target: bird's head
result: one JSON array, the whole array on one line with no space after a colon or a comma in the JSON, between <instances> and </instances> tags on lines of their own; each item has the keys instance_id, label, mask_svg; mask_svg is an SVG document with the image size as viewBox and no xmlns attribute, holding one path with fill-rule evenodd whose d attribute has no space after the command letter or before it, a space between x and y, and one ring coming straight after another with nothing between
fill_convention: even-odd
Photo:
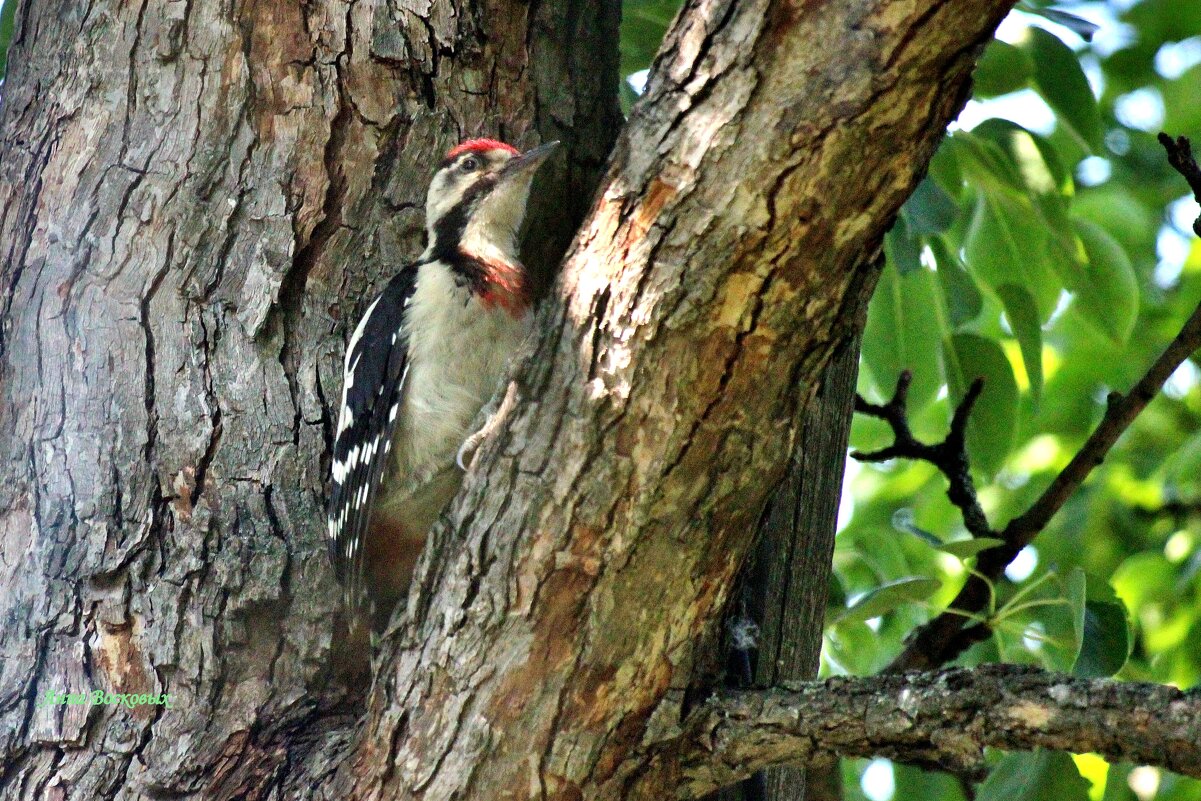
<instances>
[{"instance_id":1,"label":"bird's head","mask_svg":"<svg viewBox=\"0 0 1201 801\"><path fill-rule=\"evenodd\" d=\"M439 166L429 188L426 208L431 250L452 248L477 256L502 256L516 259L517 237L523 220L532 179L540 166L559 144L552 142L522 153L510 145L491 139L473 139L464 142L449 151Z\"/></svg>"}]
</instances>

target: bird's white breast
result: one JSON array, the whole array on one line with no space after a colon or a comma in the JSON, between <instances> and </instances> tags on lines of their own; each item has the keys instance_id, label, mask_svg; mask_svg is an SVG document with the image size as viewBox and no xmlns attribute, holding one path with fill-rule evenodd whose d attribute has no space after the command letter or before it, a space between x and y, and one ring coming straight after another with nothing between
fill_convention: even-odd
<instances>
[{"instance_id":1,"label":"bird's white breast","mask_svg":"<svg viewBox=\"0 0 1201 801\"><path fill-rule=\"evenodd\" d=\"M457 450L470 433L475 416L496 390L508 362L521 343L528 328L528 315L518 320L499 306L487 307L465 287L457 286L451 270L440 261L421 265L408 314L409 363L399 422L392 446L396 454L393 492L415 489L436 472L453 466Z\"/></svg>"}]
</instances>

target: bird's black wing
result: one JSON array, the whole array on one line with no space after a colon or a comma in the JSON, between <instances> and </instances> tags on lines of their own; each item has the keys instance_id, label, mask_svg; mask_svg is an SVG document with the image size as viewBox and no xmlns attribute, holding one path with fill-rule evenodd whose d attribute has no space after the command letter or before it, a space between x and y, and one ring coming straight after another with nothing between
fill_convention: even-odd
<instances>
[{"instance_id":1,"label":"bird's black wing","mask_svg":"<svg viewBox=\"0 0 1201 801\"><path fill-rule=\"evenodd\" d=\"M331 492L327 515L331 556L344 587L348 610L354 616L368 604L364 584L364 551L372 503L384 474L399 413L408 366L408 338L404 323L407 309L416 288L417 265L408 266L392 279L378 298L368 308L348 344L344 366L342 402L339 411L333 455Z\"/></svg>"}]
</instances>

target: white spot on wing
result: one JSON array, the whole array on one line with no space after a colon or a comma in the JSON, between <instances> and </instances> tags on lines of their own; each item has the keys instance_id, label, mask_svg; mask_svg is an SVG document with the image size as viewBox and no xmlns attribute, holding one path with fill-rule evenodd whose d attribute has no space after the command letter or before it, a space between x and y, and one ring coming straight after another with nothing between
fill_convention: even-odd
<instances>
[{"instance_id":1,"label":"white spot on wing","mask_svg":"<svg viewBox=\"0 0 1201 801\"><path fill-rule=\"evenodd\" d=\"M345 370L344 379L343 405L345 408L346 402L346 395L349 389L353 387L355 382L355 376L362 358L362 354L358 354L353 363L348 365Z\"/></svg>"},{"instance_id":2,"label":"white spot on wing","mask_svg":"<svg viewBox=\"0 0 1201 801\"><path fill-rule=\"evenodd\" d=\"M334 482L338 484L344 483L345 479L358 463L360 455L360 448L356 445L348 454L345 461L334 460L331 471Z\"/></svg>"},{"instance_id":3,"label":"white spot on wing","mask_svg":"<svg viewBox=\"0 0 1201 801\"><path fill-rule=\"evenodd\" d=\"M352 371L349 367L349 360L353 352L361 339L368 321L382 297L382 295L375 299L367 309L357 325L348 342L346 352L346 358L347 372Z\"/></svg>"}]
</instances>

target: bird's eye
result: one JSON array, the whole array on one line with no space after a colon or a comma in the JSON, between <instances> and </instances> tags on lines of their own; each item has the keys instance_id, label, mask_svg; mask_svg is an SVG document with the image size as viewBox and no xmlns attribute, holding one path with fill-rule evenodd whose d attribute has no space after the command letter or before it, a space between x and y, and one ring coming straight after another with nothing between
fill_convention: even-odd
<instances>
[{"instance_id":1,"label":"bird's eye","mask_svg":"<svg viewBox=\"0 0 1201 801\"><path fill-rule=\"evenodd\" d=\"M460 164L461 169L466 172L476 170L480 166L480 162L474 157L466 157Z\"/></svg>"}]
</instances>

